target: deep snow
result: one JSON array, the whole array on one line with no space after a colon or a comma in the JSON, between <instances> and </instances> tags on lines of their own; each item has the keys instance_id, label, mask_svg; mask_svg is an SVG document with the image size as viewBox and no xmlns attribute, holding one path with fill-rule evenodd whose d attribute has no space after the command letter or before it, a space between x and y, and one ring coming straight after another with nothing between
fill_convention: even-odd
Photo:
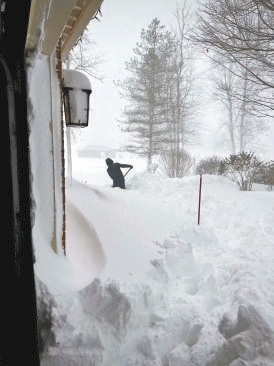
<instances>
[{"instance_id":1,"label":"deep snow","mask_svg":"<svg viewBox=\"0 0 274 366\"><path fill-rule=\"evenodd\" d=\"M37 261L35 265L38 297L52 319L51 334L47 327L43 337L45 344L41 365L60 366L214 366L274 366L274 193L266 190L243 192L227 178L207 175L202 177L202 188L200 225L197 224L199 181L199 176L169 179L137 169L127 177L127 190L113 189L105 171L104 160L78 159L73 169L73 177L67 187L67 256L53 255L50 248L42 243L37 250Z\"/></svg>"}]
</instances>

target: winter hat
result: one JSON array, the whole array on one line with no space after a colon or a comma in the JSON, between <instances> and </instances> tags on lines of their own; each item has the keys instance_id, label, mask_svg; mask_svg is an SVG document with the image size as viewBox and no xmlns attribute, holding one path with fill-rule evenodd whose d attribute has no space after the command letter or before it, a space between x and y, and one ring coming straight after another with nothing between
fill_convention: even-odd
<instances>
[{"instance_id":1,"label":"winter hat","mask_svg":"<svg viewBox=\"0 0 274 366\"><path fill-rule=\"evenodd\" d=\"M110 158L107 158L105 161L108 166L112 164L113 162L114 161Z\"/></svg>"}]
</instances>

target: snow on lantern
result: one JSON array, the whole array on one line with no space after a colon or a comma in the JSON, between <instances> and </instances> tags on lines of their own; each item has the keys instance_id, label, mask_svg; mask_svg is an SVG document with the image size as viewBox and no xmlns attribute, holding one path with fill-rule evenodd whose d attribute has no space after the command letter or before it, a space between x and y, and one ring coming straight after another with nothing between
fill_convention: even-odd
<instances>
[{"instance_id":1,"label":"snow on lantern","mask_svg":"<svg viewBox=\"0 0 274 366\"><path fill-rule=\"evenodd\" d=\"M87 127L89 118L89 97L92 91L90 82L87 76L82 73L78 71L72 70L63 70L63 74L62 87L64 108L65 120L67 126L72 127Z\"/></svg>"}]
</instances>

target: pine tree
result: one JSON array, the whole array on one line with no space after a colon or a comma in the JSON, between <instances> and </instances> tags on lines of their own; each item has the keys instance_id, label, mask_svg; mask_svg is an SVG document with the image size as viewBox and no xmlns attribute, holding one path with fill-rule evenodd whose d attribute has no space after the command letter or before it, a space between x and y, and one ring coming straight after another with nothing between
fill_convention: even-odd
<instances>
[{"instance_id":1,"label":"pine tree","mask_svg":"<svg viewBox=\"0 0 274 366\"><path fill-rule=\"evenodd\" d=\"M140 37L141 41L137 43L133 51L134 55L126 65L126 70L131 74L121 83L116 83L124 91L124 95L129 102L123 111L122 130L130 133L132 137L131 143L126 146L127 150L135 153L141 156L146 157L148 166L152 163L152 157L159 154L163 150L168 138L167 132L169 115L169 83L172 77L172 57L175 45L174 38L171 33L163 26L157 18L154 18L146 30L142 29Z\"/></svg>"},{"instance_id":2,"label":"pine tree","mask_svg":"<svg viewBox=\"0 0 274 366\"><path fill-rule=\"evenodd\" d=\"M115 83L123 90L122 96L126 98L128 103L124 109L121 124L121 130L130 133L131 140L126 149L146 158L148 167L150 167L154 156L159 157L166 173L170 177L177 177L182 176L183 159L188 155L185 149L185 143L190 141L195 132L195 128L189 128L189 122L193 120L193 115L189 112L192 107L192 83L193 77L192 68L191 51L186 41L188 28L188 7L186 0L182 8L177 8L175 27L171 32L155 17L146 30L142 29L140 39L133 51L134 55L126 65L129 76L122 82Z\"/></svg>"}]
</instances>

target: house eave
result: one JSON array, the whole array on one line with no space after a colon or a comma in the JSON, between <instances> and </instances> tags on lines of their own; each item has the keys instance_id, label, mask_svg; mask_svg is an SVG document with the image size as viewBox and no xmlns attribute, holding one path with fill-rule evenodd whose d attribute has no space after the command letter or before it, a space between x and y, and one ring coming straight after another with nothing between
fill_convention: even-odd
<instances>
[{"instance_id":1,"label":"house eave","mask_svg":"<svg viewBox=\"0 0 274 366\"><path fill-rule=\"evenodd\" d=\"M65 59L91 20L96 17L103 0L54 0L50 1L46 0L32 0L29 19L28 32L26 42L26 51L34 51L38 49L41 53L49 55L54 53L59 40L61 40L61 47L62 61Z\"/></svg>"}]
</instances>

